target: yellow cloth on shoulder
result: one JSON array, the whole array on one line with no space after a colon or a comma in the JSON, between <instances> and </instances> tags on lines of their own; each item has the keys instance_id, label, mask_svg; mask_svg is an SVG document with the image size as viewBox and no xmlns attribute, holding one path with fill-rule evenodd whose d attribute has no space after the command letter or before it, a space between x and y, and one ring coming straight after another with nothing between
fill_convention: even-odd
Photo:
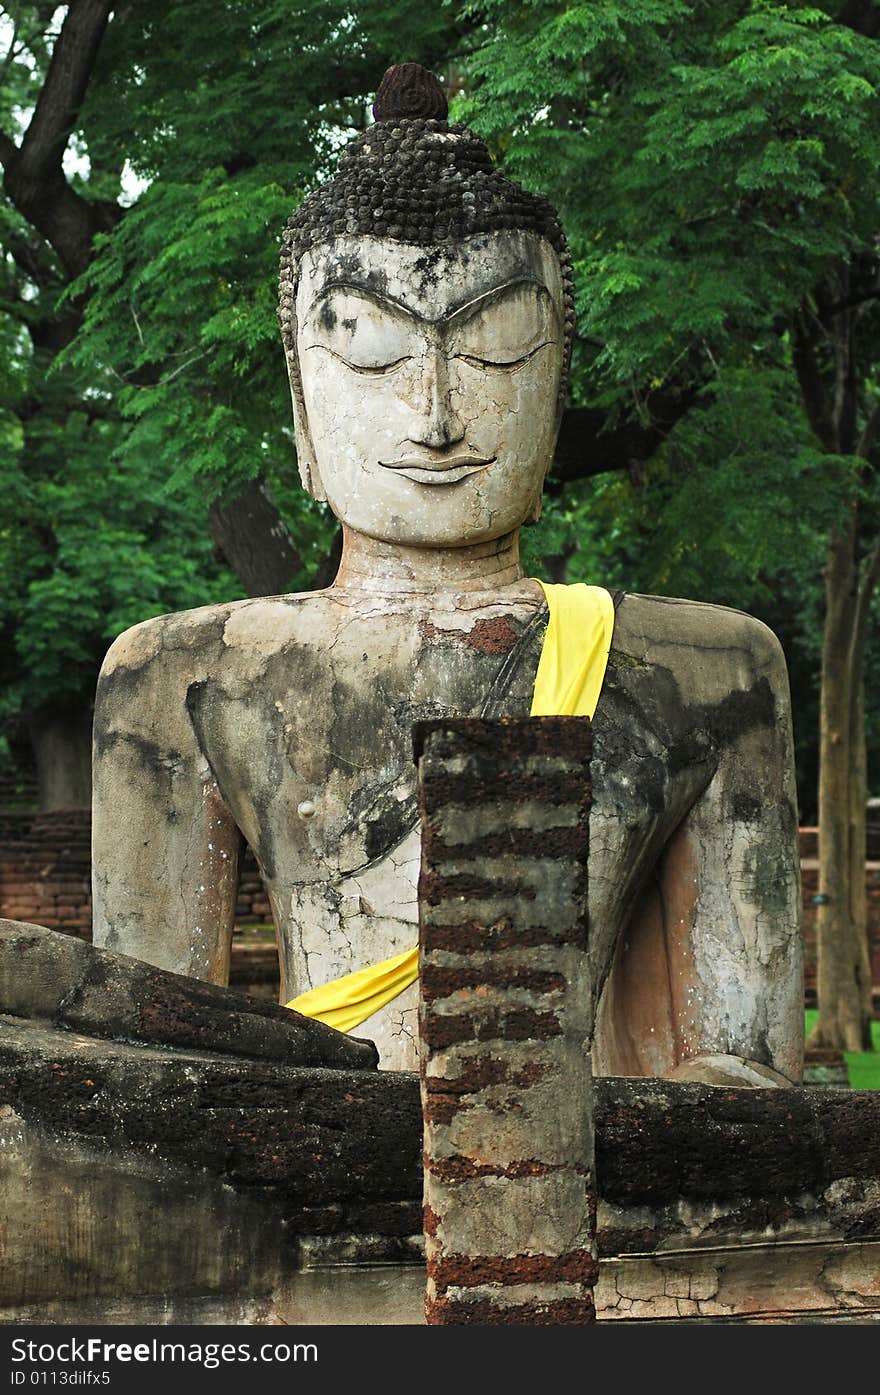
<instances>
[{"instance_id":1,"label":"yellow cloth on shoulder","mask_svg":"<svg viewBox=\"0 0 880 1395\"><path fill-rule=\"evenodd\" d=\"M580 583L564 585L541 583L550 613L533 690L530 716L568 715L593 717L604 680L614 627L614 604L608 590ZM406 951L306 991L285 1006L346 1033L352 1030L405 990L418 976L418 944Z\"/></svg>"},{"instance_id":2,"label":"yellow cloth on shoulder","mask_svg":"<svg viewBox=\"0 0 880 1395\"><path fill-rule=\"evenodd\" d=\"M579 583L568 585L540 583L547 599L549 616L533 690L530 716L594 716L604 680L614 629L614 607L611 594L603 588Z\"/></svg>"}]
</instances>

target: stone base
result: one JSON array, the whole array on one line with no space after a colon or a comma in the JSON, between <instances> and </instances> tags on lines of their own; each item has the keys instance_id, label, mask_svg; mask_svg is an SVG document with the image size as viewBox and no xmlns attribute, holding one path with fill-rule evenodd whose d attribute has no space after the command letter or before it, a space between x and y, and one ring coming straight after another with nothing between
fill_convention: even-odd
<instances>
[{"instance_id":1,"label":"stone base","mask_svg":"<svg viewBox=\"0 0 880 1395\"><path fill-rule=\"evenodd\" d=\"M680 1252L672 1255L632 1256L601 1259L595 1294L597 1321L636 1324L674 1322L774 1324L880 1324L880 1302L876 1290L880 1261L877 1242L747 1246ZM296 1272L283 1286L262 1297L235 1297L229 1294L107 1297L59 1300L7 1308L0 1312L0 1324L83 1325L424 1325L426 1273L423 1263L323 1264Z\"/></svg>"},{"instance_id":2,"label":"stone base","mask_svg":"<svg viewBox=\"0 0 880 1395\"><path fill-rule=\"evenodd\" d=\"M668 1319L803 1322L833 1316L855 1320L880 1321L880 1240L805 1241L777 1239L765 1244L753 1244L731 1237L727 1245L644 1255L626 1255L602 1260L595 1295L597 1319L635 1321Z\"/></svg>"},{"instance_id":3,"label":"stone base","mask_svg":"<svg viewBox=\"0 0 880 1395\"><path fill-rule=\"evenodd\" d=\"M412 1256L408 1237L420 1226L420 1127L417 1079L374 1071L298 1067L194 1051L166 1050L96 1039L11 1017L0 1017L0 1309L7 1321L95 1321L260 1322L316 1250L334 1245L352 1263Z\"/></svg>"},{"instance_id":4,"label":"stone base","mask_svg":"<svg viewBox=\"0 0 880 1395\"><path fill-rule=\"evenodd\" d=\"M821 1049L823 1050L809 1050L805 1053L803 1081L805 1085L815 1088L849 1088L849 1079L847 1066L843 1053L837 1050Z\"/></svg>"},{"instance_id":5,"label":"stone base","mask_svg":"<svg viewBox=\"0 0 880 1395\"><path fill-rule=\"evenodd\" d=\"M425 1267L419 1262L422 1173L418 1079L413 1075L363 1070L290 1067L277 1062L111 1042L7 1017L0 1019L0 1323L419 1324L424 1320ZM595 1081L600 1276L595 1294L599 1321L870 1322L880 1321L880 1095L828 1090L732 1090L661 1081L602 1079Z\"/></svg>"},{"instance_id":6,"label":"stone base","mask_svg":"<svg viewBox=\"0 0 880 1395\"><path fill-rule=\"evenodd\" d=\"M103 1297L86 1300L67 1299L0 1310L0 1325L137 1325L156 1326L179 1325L315 1326L332 1325L424 1325L425 1265L417 1263L321 1266L297 1272L284 1286L261 1298L236 1297L231 1294Z\"/></svg>"}]
</instances>

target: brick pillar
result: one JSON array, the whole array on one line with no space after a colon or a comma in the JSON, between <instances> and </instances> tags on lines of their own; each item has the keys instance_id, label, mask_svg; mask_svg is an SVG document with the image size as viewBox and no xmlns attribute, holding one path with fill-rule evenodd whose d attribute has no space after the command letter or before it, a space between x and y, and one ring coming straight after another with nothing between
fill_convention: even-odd
<instances>
[{"instance_id":1,"label":"brick pillar","mask_svg":"<svg viewBox=\"0 0 880 1395\"><path fill-rule=\"evenodd\" d=\"M595 1319L592 1290L596 1275L591 1068L589 1050L593 1024L587 946L586 900L591 729L586 718L551 717L525 720L466 719L418 723L414 731L422 825L422 860L419 886L422 1084L425 1143L425 1224L428 1270L426 1310L428 1324L583 1324Z\"/></svg>"}]
</instances>

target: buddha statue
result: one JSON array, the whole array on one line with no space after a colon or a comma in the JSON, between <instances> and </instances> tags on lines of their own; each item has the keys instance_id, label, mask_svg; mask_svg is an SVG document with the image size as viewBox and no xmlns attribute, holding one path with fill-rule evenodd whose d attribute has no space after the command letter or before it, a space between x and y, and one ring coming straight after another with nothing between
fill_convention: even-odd
<instances>
[{"instance_id":1,"label":"buddha statue","mask_svg":"<svg viewBox=\"0 0 880 1395\"><path fill-rule=\"evenodd\" d=\"M296 210L283 237L280 310L302 484L341 520L344 542L338 576L325 590L232 602L147 620L117 638L105 659L98 686L94 743L94 907L96 944L219 984L227 980L240 848L245 838L258 859L277 925L283 1002L409 951L417 938L418 826L410 733L417 718L530 715L548 619L548 590L522 573L519 530L537 517L564 400L574 324L571 265L560 224L549 203L502 176L474 132L449 122L440 83L414 63L389 69L376 97L375 123L346 147L335 175ZM665 1076L725 1085L789 1084L801 1078L802 983L796 812L787 675L779 643L761 622L730 609L691 601L602 591L608 636L595 711L589 890L590 948L598 1011L594 1066L604 1074ZM384 1069L417 1065L417 985L411 982L357 1028L376 1042Z\"/></svg>"}]
</instances>

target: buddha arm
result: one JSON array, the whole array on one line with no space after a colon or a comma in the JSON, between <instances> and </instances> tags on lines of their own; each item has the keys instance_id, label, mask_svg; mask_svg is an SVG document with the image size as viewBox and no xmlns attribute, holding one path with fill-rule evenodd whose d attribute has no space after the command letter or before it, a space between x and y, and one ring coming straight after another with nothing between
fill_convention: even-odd
<instances>
[{"instance_id":1,"label":"buddha arm","mask_svg":"<svg viewBox=\"0 0 880 1395\"><path fill-rule=\"evenodd\" d=\"M227 982L236 893L240 836L195 737L185 703L186 686L193 674L188 655L167 641L170 616L128 630L112 647L101 670L96 699L94 746L93 901L95 943L176 972L219 983Z\"/></svg>"},{"instance_id":2,"label":"buddha arm","mask_svg":"<svg viewBox=\"0 0 880 1395\"><path fill-rule=\"evenodd\" d=\"M661 869L667 963L678 1036L676 1077L713 1083L761 1084L753 1068L774 1070L790 1082L801 1080L803 1043L803 983L799 857L790 704L785 663L778 640L756 621L748 630L747 673L738 672L740 700L728 703L728 718L716 721L715 740L719 758L716 773L672 839Z\"/></svg>"}]
</instances>

